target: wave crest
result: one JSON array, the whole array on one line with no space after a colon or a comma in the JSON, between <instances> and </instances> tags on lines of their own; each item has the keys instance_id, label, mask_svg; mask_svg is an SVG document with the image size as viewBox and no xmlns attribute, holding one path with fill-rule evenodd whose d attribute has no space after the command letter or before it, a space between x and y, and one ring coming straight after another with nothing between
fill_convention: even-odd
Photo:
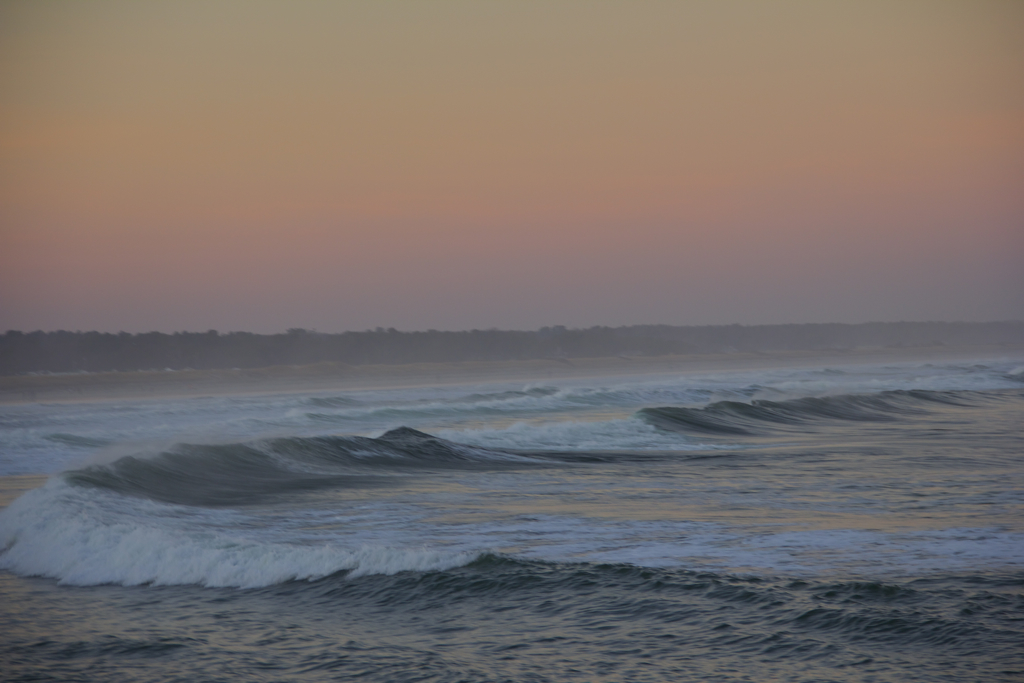
<instances>
[{"instance_id":1,"label":"wave crest","mask_svg":"<svg viewBox=\"0 0 1024 683\"><path fill-rule=\"evenodd\" d=\"M307 490L386 485L396 475L419 469L466 469L497 468L537 461L498 450L466 446L402 426L375 438L351 436L299 437L280 438L251 443L217 444L180 444L151 456L129 455L104 465L94 465L64 473L64 479L74 485L100 488L168 503L210 506L256 503L268 495Z\"/></svg>"},{"instance_id":2,"label":"wave crest","mask_svg":"<svg viewBox=\"0 0 1024 683\"><path fill-rule=\"evenodd\" d=\"M798 398L784 401L754 400L748 403L735 401L719 401L700 408L674 407L642 408L637 414L650 424L667 430L731 436L760 436L783 432L804 431L815 423L834 422L894 422L908 417L924 415L940 405L966 407L975 406L973 392L909 390L896 390L877 393Z\"/></svg>"},{"instance_id":3,"label":"wave crest","mask_svg":"<svg viewBox=\"0 0 1024 683\"><path fill-rule=\"evenodd\" d=\"M24 575L54 578L65 584L175 585L192 584L211 587L257 588L294 580L311 581L342 572L351 577L373 574L393 574L404 571L438 571L469 564L480 554L431 548L400 548L364 545L353 549L327 545L306 545L262 541L209 530L199 532L157 525L158 516L111 515L98 509L98 503L83 490L77 494L58 478L40 489L27 493L0 514L0 567Z\"/></svg>"}]
</instances>

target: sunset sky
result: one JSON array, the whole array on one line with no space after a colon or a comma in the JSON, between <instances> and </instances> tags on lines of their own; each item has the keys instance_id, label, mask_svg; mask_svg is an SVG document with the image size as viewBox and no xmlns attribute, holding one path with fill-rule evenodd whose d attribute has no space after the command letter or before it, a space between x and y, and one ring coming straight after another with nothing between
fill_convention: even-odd
<instances>
[{"instance_id":1,"label":"sunset sky","mask_svg":"<svg viewBox=\"0 0 1024 683\"><path fill-rule=\"evenodd\" d=\"M443 0L429 1L0 1L0 330L245 330L270 333L299 326L329 332L384 326L407 330L610 325L1024 319L1024 3L1018 0L694 1Z\"/></svg>"}]
</instances>

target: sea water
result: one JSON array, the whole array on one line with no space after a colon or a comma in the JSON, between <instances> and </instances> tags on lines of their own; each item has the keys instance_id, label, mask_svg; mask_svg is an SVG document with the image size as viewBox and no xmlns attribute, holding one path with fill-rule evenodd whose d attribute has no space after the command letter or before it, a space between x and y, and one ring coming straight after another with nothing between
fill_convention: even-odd
<instances>
[{"instance_id":1,"label":"sea water","mask_svg":"<svg viewBox=\"0 0 1024 683\"><path fill-rule=\"evenodd\" d=\"M23 475L50 475L0 512L0 676L3 680L164 681L680 681L1017 681L1024 667L1024 358L969 362L800 368L300 394L17 405L0 408L0 475L8 488Z\"/></svg>"}]
</instances>

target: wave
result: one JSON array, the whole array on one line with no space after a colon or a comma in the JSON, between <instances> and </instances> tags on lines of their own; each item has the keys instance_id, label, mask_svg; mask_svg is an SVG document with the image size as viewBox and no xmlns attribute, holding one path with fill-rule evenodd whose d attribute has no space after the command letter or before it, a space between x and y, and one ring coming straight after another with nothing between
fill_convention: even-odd
<instances>
[{"instance_id":1,"label":"wave","mask_svg":"<svg viewBox=\"0 0 1024 683\"><path fill-rule=\"evenodd\" d=\"M355 548L266 541L208 528L196 530L161 522L177 517L168 508L123 507L113 511L88 491L77 490L56 478L43 487L27 493L0 514L0 567L24 575L54 578L65 584L175 585L190 584L212 587L254 588L298 580L314 580L340 573L353 577L371 574L392 574L403 571L437 571L473 562L480 554L422 547L405 548L365 545Z\"/></svg>"},{"instance_id":2,"label":"wave","mask_svg":"<svg viewBox=\"0 0 1024 683\"><path fill-rule=\"evenodd\" d=\"M448 526L435 522L436 510L407 506L409 501L400 497L348 499L336 495L310 506L294 503L250 509L188 507L117 494L109 490L71 485L65 478L55 477L42 487L25 494L0 513L0 567L20 574L50 577L69 584L182 584L250 588L300 580L313 581L336 575L344 577L446 570L485 560L499 562L489 554L495 546L514 554L515 560L553 568L618 565L620 572L643 572L677 568L773 576L809 577L836 573L832 564L839 559L846 577L923 576L1012 569L1021 565L1021 534L995 529L951 529L895 534L845 529L791 530L741 532L703 523L611 520L607 524L532 511L525 515L484 516L473 523Z\"/></svg>"},{"instance_id":3,"label":"wave","mask_svg":"<svg viewBox=\"0 0 1024 683\"><path fill-rule=\"evenodd\" d=\"M945 407L972 407L1000 398L999 392L899 390L868 394L857 394L784 400L718 401L702 407L654 407L640 409L632 418L588 421L520 422L498 428L443 429L438 437L405 426L388 431L376 438L360 436L286 437L228 444L179 444L156 453L127 455L105 464L95 464L63 473L70 484L106 489L132 496L185 505L214 506L253 504L281 494L314 490L391 486L397 476L425 470L483 470L580 462L579 453L601 458L621 451L628 458L667 452L679 458L686 452L744 448L743 437L794 435L838 423L883 423L918 418ZM729 443L696 443L689 435L733 437Z\"/></svg>"},{"instance_id":4,"label":"wave","mask_svg":"<svg viewBox=\"0 0 1024 683\"><path fill-rule=\"evenodd\" d=\"M77 448L97 448L110 445L111 441L104 439L93 438L66 433L54 433L42 437L48 441Z\"/></svg>"},{"instance_id":5,"label":"wave","mask_svg":"<svg viewBox=\"0 0 1024 683\"><path fill-rule=\"evenodd\" d=\"M704 388L647 385L609 387L578 387L562 388L545 386L488 393L474 393L454 398L442 399L437 398L372 404L360 402L345 396L312 398L303 400L304 408L293 411L292 416L302 415L312 421L343 424L357 423L365 420L399 422L428 418L495 417L514 415L549 414L555 412L576 412L611 406L636 406L666 401L681 402L707 400L713 392ZM305 411L305 407L315 407L315 411Z\"/></svg>"},{"instance_id":6,"label":"wave","mask_svg":"<svg viewBox=\"0 0 1024 683\"><path fill-rule=\"evenodd\" d=\"M272 439L251 443L215 444L179 444L168 450L151 455L129 455L106 464L96 464L63 473L64 480L74 485L100 488L168 503L209 506L257 503L269 495L327 488L362 487L386 485L395 475L420 469L466 469L497 468L540 462L514 453L459 444L402 426L375 438L352 436L294 437Z\"/></svg>"},{"instance_id":7,"label":"wave","mask_svg":"<svg viewBox=\"0 0 1024 683\"><path fill-rule=\"evenodd\" d=\"M553 395L560 391L557 387L541 386L543 387L528 387L521 390L510 390L495 392L486 392L474 393L451 399L427 399L404 403L414 406L418 404L422 405L435 406L482 403L515 401L526 398L533 398ZM327 396L325 397L310 397L303 399L303 403L311 406L328 408L339 407L365 406L365 402L349 396Z\"/></svg>"},{"instance_id":8,"label":"wave","mask_svg":"<svg viewBox=\"0 0 1024 683\"><path fill-rule=\"evenodd\" d=\"M361 405L364 403L354 398L343 396L332 396L330 397L311 397L304 399L305 403L312 406L325 408L346 407Z\"/></svg>"},{"instance_id":9,"label":"wave","mask_svg":"<svg viewBox=\"0 0 1024 683\"><path fill-rule=\"evenodd\" d=\"M530 417L557 413L579 414L598 409L637 409L653 406L697 405L711 401L732 401L749 404L753 400L785 401L791 398L843 395L876 395L894 393L954 394L958 392L1008 389L1024 380L1020 367L1004 363L997 366L976 365L871 367L867 370L826 368L814 370L775 369L755 372L681 376L667 379L575 386L536 386L523 389L389 400L359 400L349 395L306 398L289 413L289 417L352 428L369 422L373 424L424 424L444 420Z\"/></svg>"},{"instance_id":10,"label":"wave","mask_svg":"<svg viewBox=\"0 0 1024 683\"><path fill-rule=\"evenodd\" d=\"M855 394L819 397L806 397L782 401L754 400L748 403L735 401L719 401L700 408L676 407L658 407L641 409L637 415L652 425L667 430L726 436L760 436L797 431L805 431L808 427L829 422L893 422L927 414L939 406L971 407L988 398L980 392L959 391L893 390L872 394Z\"/></svg>"},{"instance_id":11,"label":"wave","mask_svg":"<svg viewBox=\"0 0 1024 683\"><path fill-rule=\"evenodd\" d=\"M588 452L596 454L610 451L653 452L669 451L674 452L717 449L723 446L695 443L679 434L661 430L636 417L606 420L520 421L507 426L437 430L439 435L465 444L487 448L502 447L528 452L535 458L537 451L543 451L546 455Z\"/></svg>"}]
</instances>

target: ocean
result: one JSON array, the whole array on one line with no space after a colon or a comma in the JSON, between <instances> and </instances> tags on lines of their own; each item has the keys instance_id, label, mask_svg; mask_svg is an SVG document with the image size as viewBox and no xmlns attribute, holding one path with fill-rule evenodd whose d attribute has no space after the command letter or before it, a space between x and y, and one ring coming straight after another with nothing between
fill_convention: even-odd
<instances>
[{"instance_id":1,"label":"ocean","mask_svg":"<svg viewBox=\"0 0 1024 683\"><path fill-rule=\"evenodd\" d=\"M1024 359L803 367L313 393L0 406L0 491L38 481L0 512L0 679L8 681L437 681L1021 681L1024 676Z\"/></svg>"}]
</instances>

